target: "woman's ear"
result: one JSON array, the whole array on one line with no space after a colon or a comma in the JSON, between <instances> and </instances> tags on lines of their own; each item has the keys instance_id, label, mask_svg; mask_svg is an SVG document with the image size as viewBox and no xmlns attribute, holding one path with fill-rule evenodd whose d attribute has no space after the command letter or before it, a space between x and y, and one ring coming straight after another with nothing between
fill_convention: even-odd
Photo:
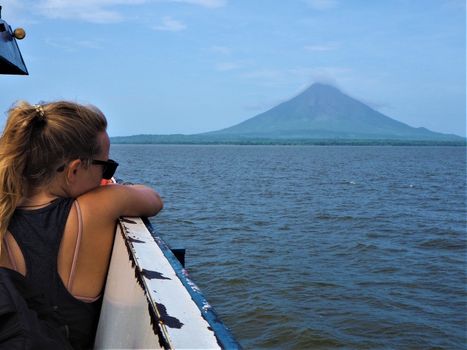
<instances>
[{"instance_id":1,"label":"woman's ear","mask_svg":"<svg viewBox=\"0 0 467 350\"><path fill-rule=\"evenodd\" d=\"M67 182L70 183L74 183L76 180L78 172L82 165L82 161L79 159L75 159L68 164L67 171Z\"/></svg>"}]
</instances>

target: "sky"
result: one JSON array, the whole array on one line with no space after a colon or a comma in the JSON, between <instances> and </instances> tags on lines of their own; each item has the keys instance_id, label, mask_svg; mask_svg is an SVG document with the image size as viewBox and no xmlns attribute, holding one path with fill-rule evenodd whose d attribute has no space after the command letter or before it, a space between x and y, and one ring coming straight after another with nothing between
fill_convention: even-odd
<instances>
[{"instance_id":1,"label":"sky","mask_svg":"<svg viewBox=\"0 0 467 350\"><path fill-rule=\"evenodd\" d=\"M315 82L330 84L388 116L414 127L425 127L433 131L466 136L466 0L112 0L1 0L2 16L13 28L22 27L26 30L26 38L18 43L29 72L29 76L0 76L0 126L4 124L7 111L16 100L24 100L33 103L63 99L97 105L109 119L109 136L122 136L140 134L193 134L221 129L240 123L293 97Z\"/></svg>"}]
</instances>

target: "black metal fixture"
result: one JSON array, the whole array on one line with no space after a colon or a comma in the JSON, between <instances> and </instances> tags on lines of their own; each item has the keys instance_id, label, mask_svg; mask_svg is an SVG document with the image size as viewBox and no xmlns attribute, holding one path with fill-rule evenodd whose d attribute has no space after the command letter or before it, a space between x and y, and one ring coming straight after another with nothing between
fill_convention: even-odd
<instances>
[{"instance_id":1,"label":"black metal fixture","mask_svg":"<svg viewBox=\"0 0 467 350\"><path fill-rule=\"evenodd\" d=\"M20 51L16 41L24 38L26 34L23 28L18 28L13 31L6 21L1 19L1 11L2 7L0 5L0 74L24 75L28 75L28 71L24 62Z\"/></svg>"}]
</instances>

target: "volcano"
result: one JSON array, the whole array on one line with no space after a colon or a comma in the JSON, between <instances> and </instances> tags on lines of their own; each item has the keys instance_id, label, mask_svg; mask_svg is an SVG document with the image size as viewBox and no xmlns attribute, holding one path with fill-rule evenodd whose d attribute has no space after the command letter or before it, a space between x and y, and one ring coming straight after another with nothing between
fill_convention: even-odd
<instances>
[{"instance_id":1,"label":"volcano","mask_svg":"<svg viewBox=\"0 0 467 350\"><path fill-rule=\"evenodd\" d=\"M455 135L451 135L434 132L422 127L416 128L391 118L373 109L367 105L345 94L335 87L320 83L315 83L297 96L243 122L228 128L203 134L205 136L255 138L282 139L386 139L413 140L458 140L463 139Z\"/></svg>"}]
</instances>

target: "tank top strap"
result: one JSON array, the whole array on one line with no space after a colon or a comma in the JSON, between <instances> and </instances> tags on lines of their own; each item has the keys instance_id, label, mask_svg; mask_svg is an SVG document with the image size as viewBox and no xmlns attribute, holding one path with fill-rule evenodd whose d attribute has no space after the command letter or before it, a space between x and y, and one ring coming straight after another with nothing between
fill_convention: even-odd
<instances>
[{"instance_id":1,"label":"tank top strap","mask_svg":"<svg viewBox=\"0 0 467 350\"><path fill-rule=\"evenodd\" d=\"M73 202L76 209L78 224L78 228L73 257L71 269L68 281L66 286L69 291L73 288L72 287L74 280L76 268L77 261L79 253L82 234L83 226L82 214L78 200L76 200Z\"/></svg>"}]
</instances>

